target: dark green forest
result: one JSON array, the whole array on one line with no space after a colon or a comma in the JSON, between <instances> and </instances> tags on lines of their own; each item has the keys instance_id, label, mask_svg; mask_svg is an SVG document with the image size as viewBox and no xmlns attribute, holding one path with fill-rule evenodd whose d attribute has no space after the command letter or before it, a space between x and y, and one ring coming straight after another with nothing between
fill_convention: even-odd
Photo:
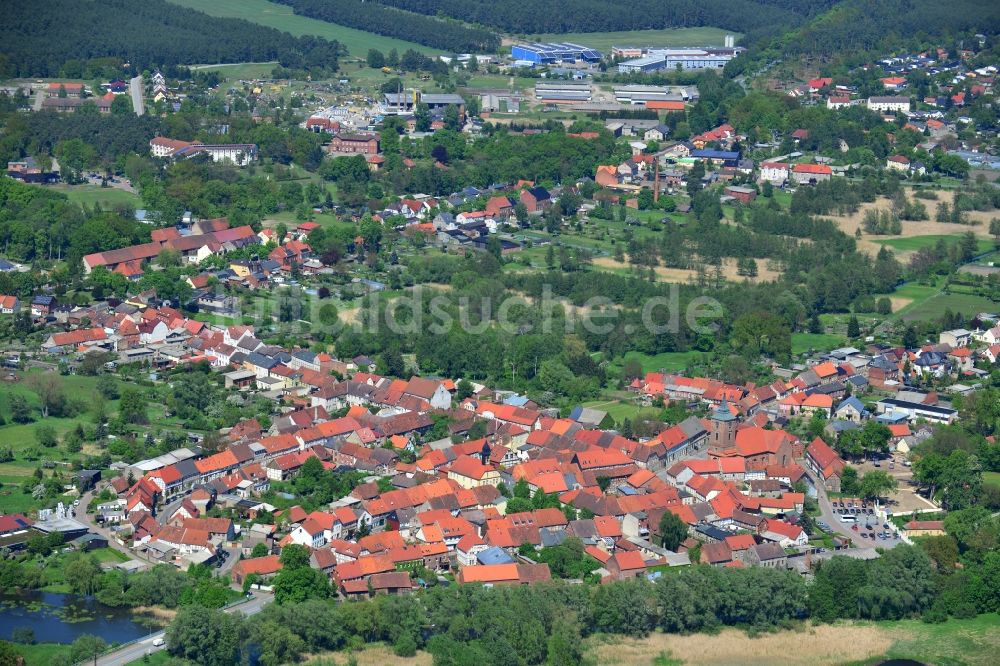
<instances>
[{"instance_id":1,"label":"dark green forest","mask_svg":"<svg viewBox=\"0 0 1000 666\"><path fill-rule=\"evenodd\" d=\"M362 0L274 0L293 8L296 14L374 33L411 41L452 52L485 52L496 51L500 46L500 36L493 31L463 24L457 21L445 23L436 11L422 12L429 16ZM449 14L445 12L442 16L446 15L464 18L460 15Z\"/></svg>"},{"instance_id":2,"label":"dark green forest","mask_svg":"<svg viewBox=\"0 0 1000 666\"><path fill-rule=\"evenodd\" d=\"M944 36L955 36L965 32L980 32L993 35L1000 31L1000 7L996 3L977 0L959 0L943 3L932 0L847 0L800 28L785 35L781 41L784 53L793 54L827 55L839 53L863 53L875 50L890 52L903 40L923 37Z\"/></svg>"},{"instance_id":3,"label":"dark green forest","mask_svg":"<svg viewBox=\"0 0 1000 666\"><path fill-rule=\"evenodd\" d=\"M528 3L518 0L381 0L384 4L431 16L443 15L517 34L614 31L700 26L716 26L742 32L772 31L798 24L808 17L834 5L836 0L814 0L803 2L784 0L621 0L611 3L598 0L544 0ZM313 4L340 4L322 0L309 0Z\"/></svg>"},{"instance_id":4,"label":"dark green forest","mask_svg":"<svg viewBox=\"0 0 1000 666\"><path fill-rule=\"evenodd\" d=\"M1000 32L1000 4L978 0L958 0L948 3L941 3L934 0L844 0L802 24L776 34L747 34L750 53L729 63L725 71L730 75L752 71L766 63L779 59L803 57L820 59L829 69L841 65L847 68L855 67L895 52L924 49L967 39L970 46L976 33L993 36Z\"/></svg>"},{"instance_id":5,"label":"dark green forest","mask_svg":"<svg viewBox=\"0 0 1000 666\"><path fill-rule=\"evenodd\" d=\"M285 67L336 70L341 48L336 42L310 36L298 37L243 20L216 18L160 0L48 0L41 2L26 0L0 0L0 76L58 76L68 61L85 61L97 58L115 57L134 72L166 65L205 63L278 61Z\"/></svg>"}]
</instances>

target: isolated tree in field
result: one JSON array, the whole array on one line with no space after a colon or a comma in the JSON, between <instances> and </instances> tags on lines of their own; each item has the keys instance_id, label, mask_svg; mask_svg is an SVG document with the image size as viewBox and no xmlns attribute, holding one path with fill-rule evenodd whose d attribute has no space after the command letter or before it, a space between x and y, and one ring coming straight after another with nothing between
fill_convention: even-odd
<instances>
[{"instance_id":1,"label":"isolated tree in field","mask_svg":"<svg viewBox=\"0 0 1000 666\"><path fill-rule=\"evenodd\" d=\"M43 419L51 415L56 416L61 415L65 402L65 397L63 392L62 381L58 376L52 373L43 373L32 375L28 383L29 388L38 396L41 403Z\"/></svg>"},{"instance_id":2,"label":"isolated tree in field","mask_svg":"<svg viewBox=\"0 0 1000 666\"><path fill-rule=\"evenodd\" d=\"M53 448L57 443L57 438L56 433L53 427L43 423L41 423L35 426L35 440L41 445L47 448Z\"/></svg>"},{"instance_id":3,"label":"isolated tree in field","mask_svg":"<svg viewBox=\"0 0 1000 666\"><path fill-rule=\"evenodd\" d=\"M679 546L687 536L688 532L688 525L673 512L668 510L663 513L658 525L661 546L667 550L676 551Z\"/></svg>"},{"instance_id":4,"label":"isolated tree in field","mask_svg":"<svg viewBox=\"0 0 1000 666\"><path fill-rule=\"evenodd\" d=\"M989 233L993 236L995 244L1000 248L1000 218L992 218L989 225Z\"/></svg>"},{"instance_id":5,"label":"isolated tree in field","mask_svg":"<svg viewBox=\"0 0 1000 666\"><path fill-rule=\"evenodd\" d=\"M380 69L385 66L385 57L383 53L376 49L369 49L366 60L368 67L375 69Z\"/></svg>"},{"instance_id":6,"label":"isolated tree in field","mask_svg":"<svg viewBox=\"0 0 1000 666\"><path fill-rule=\"evenodd\" d=\"M641 377L644 375L643 369L641 363L635 359L628 359L623 366L623 374L625 379L629 380Z\"/></svg>"},{"instance_id":7,"label":"isolated tree in field","mask_svg":"<svg viewBox=\"0 0 1000 666\"><path fill-rule=\"evenodd\" d=\"M119 414L123 422L130 424L143 424L147 422L148 418L146 410L146 400L142 393L138 389L128 388L121 392L121 398L119 408Z\"/></svg>"},{"instance_id":8,"label":"isolated tree in field","mask_svg":"<svg viewBox=\"0 0 1000 666\"><path fill-rule=\"evenodd\" d=\"M847 334L849 338L856 338L860 336L860 327L859 322L856 316L852 315L848 322L847 330Z\"/></svg>"},{"instance_id":9,"label":"isolated tree in field","mask_svg":"<svg viewBox=\"0 0 1000 666\"><path fill-rule=\"evenodd\" d=\"M11 412L10 417L13 422L18 423L30 423L33 419L31 407L23 395L18 394L10 395L8 400Z\"/></svg>"}]
</instances>

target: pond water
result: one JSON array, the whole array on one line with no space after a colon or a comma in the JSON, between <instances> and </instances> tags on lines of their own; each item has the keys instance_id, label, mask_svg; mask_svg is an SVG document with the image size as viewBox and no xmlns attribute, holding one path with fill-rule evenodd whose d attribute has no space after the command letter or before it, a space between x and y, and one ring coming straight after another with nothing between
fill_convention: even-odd
<instances>
[{"instance_id":1,"label":"pond water","mask_svg":"<svg viewBox=\"0 0 1000 666\"><path fill-rule=\"evenodd\" d=\"M33 628L36 642L71 643L82 634L89 634L101 637L108 643L123 643L149 635L152 629L136 620L130 609L105 606L91 597L67 594L27 591L19 594L0 593L0 639L9 640L14 630L21 627Z\"/></svg>"}]
</instances>

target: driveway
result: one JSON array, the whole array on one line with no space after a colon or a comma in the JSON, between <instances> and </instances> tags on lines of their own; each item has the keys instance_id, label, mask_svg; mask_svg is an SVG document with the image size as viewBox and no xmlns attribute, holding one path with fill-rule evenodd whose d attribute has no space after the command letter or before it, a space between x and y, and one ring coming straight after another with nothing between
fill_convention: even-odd
<instances>
[{"instance_id":1,"label":"driveway","mask_svg":"<svg viewBox=\"0 0 1000 666\"><path fill-rule=\"evenodd\" d=\"M156 564L135 551L118 543L115 534L111 529L96 522L96 516L93 514L88 514L86 510L94 496L93 490L83 494L80 498L80 504L77 508L76 519L86 524L91 531L107 538L109 548L117 551L133 559L151 564Z\"/></svg>"},{"instance_id":2,"label":"driveway","mask_svg":"<svg viewBox=\"0 0 1000 666\"><path fill-rule=\"evenodd\" d=\"M130 79L130 94L132 101L134 111L137 116L141 116L144 115L144 106L142 94L143 90L143 77L140 75Z\"/></svg>"}]
</instances>

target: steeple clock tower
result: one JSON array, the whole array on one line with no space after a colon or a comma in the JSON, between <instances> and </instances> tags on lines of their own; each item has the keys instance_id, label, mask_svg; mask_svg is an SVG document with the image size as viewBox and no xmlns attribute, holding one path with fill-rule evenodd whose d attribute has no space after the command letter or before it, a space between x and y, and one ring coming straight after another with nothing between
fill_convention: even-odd
<instances>
[{"instance_id":1,"label":"steeple clock tower","mask_svg":"<svg viewBox=\"0 0 1000 666\"><path fill-rule=\"evenodd\" d=\"M722 457L729 451L735 448L735 438L737 422L736 418L729 409L728 402L724 399L718 408L713 411L710 416L709 446L708 452L711 457Z\"/></svg>"}]
</instances>

